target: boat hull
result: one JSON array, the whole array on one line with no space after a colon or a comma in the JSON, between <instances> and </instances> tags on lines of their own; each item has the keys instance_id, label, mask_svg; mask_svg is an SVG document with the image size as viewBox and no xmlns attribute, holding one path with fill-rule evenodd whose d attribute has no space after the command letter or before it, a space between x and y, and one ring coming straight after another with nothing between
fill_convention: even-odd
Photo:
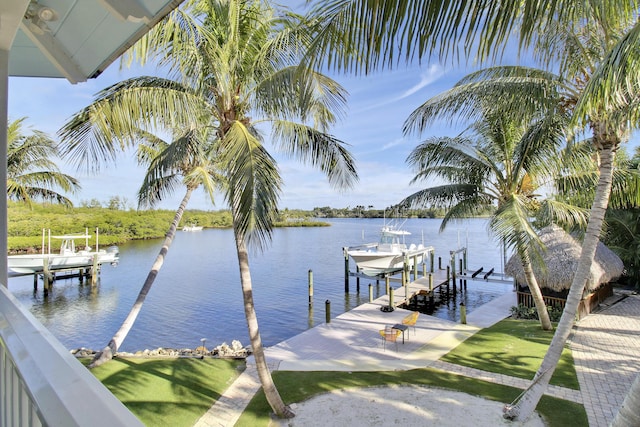
<instances>
[{"instance_id":1,"label":"boat hull","mask_svg":"<svg viewBox=\"0 0 640 427\"><path fill-rule=\"evenodd\" d=\"M404 262L404 255L401 253L383 253L371 251L350 251L348 254L354 261L360 270L380 270L399 269L403 268Z\"/></svg>"},{"instance_id":2,"label":"boat hull","mask_svg":"<svg viewBox=\"0 0 640 427\"><path fill-rule=\"evenodd\" d=\"M8 268L12 273L30 274L43 272L46 262L49 271L62 270L66 270L78 268L88 268L93 266L94 256L98 255L98 266L104 263L115 264L119 261L118 252L100 251L98 252L91 252L79 253L71 255L45 254L23 255L16 255L8 256Z\"/></svg>"}]
</instances>

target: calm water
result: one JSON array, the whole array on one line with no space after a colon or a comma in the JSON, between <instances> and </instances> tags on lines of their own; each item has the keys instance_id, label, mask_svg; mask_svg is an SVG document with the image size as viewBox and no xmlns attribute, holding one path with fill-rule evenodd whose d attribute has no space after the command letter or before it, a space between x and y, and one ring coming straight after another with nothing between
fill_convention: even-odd
<instances>
[{"instance_id":1,"label":"calm water","mask_svg":"<svg viewBox=\"0 0 640 427\"><path fill-rule=\"evenodd\" d=\"M383 219L334 219L331 227L275 229L272 244L266 252L250 256L255 302L264 345L272 345L325 321L325 301L330 299L332 318L368 300L368 284L373 283L375 298L384 292L384 281L377 287L375 280L361 279L361 292L357 294L355 277L350 279L350 293L344 293L344 274L343 247L377 240ZM200 338L206 338L208 346L239 339L245 346L248 342L235 248L231 230L205 230L192 233L178 232L162 268L132 330L120 349L126 351L157 347L192 348L200 344ZM48 297L43 296L41 282L35 295L31 276L9 278L9 290L68 348L102 348L110 339L128 313L159 250L161 240L127 243L120 246L120 263L117 267L103 266L99 284L94 289L75 278L56 281ZM486 232L486 219L473 219L449 227L445 233L438 233L440 219L413 219L406 222L405 228L413 233L407 243L423 243L436 247L436 257L442 257L442 264L446 266L450 251L465 245L469 248L468 264L471 271L481 267L503 271L500 250ZM454 320L458 319L457 305L464 300L470 313L474 307L511 290L511 285L469 281L467 293L448 305L443 305L434 315ZM314 286L314 306L308 309L308 270L313 270Z\"/></svg>"}]
</instances>

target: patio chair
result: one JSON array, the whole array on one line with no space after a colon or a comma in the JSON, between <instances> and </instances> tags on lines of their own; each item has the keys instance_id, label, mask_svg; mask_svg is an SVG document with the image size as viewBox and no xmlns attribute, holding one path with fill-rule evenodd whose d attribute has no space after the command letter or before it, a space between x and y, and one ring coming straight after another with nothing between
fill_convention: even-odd
<instances>
[{"instance_id":1,"label":"patio chair","mask_svg":"<svg viewBox=\"0 0 640 427\"><path fill-rule=\"evenodd\" d=\"M414 336L416 332L415 327L418 318L419 312L416 311L408 315L402 320L402 324L412 327L413 327L414 331Z\"/></svg>"},{"instance_id":2,"label":"patio chair","mask_svg":"<svg viewBox=\"0 0 640 427\"><path fill-rule=\"evenodd\" d=\"M397 352L397 339L401 332L401 331L393 328L389 324L384 328L386 329L378 330L382 338L383 344L383 349L386 350L386 342L391 342L395 343L396 350Z\"/></svg>"}]
</instances>

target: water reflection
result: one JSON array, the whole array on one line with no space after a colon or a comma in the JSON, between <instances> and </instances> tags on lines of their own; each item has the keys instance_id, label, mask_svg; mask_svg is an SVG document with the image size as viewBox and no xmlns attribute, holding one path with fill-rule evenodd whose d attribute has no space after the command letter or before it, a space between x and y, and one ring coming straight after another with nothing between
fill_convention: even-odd
<instances>
[{"instance_id":1,"label":"water reflection","mask_svg":"<svg viewBox=\"0 0 640 427\"><path fill-rule=\"evenodd\" d=\"M263 343L272 345L325 321L325 300L331 300L332 317L369 301L369 284L373 285L374 299L385 294L385 281L360 279L360 291L356 291L356 280L349 279L350 292L345 293L343 247L377 239L382 220L346 220L332 220L332 227L275 229L272 246L262 254L252 253L250 259L255 301ZM134 327L123 344L122 351L159 347L192 347L204 336L212 346L237 339L248 344L237 260L231 230L205 230L199 233L178 233ZM106 344L125 318L134 301L159 250L162 240L140 241L120 246L120 265L103 267L98 285L81 284L77 278L57 280L48 296L44 298L41 287L34 295L32 276L12 277L9 281L9 290L68 348L86 347L100 348ZM442 234L438 233L440 220L408 220L406 225L418 241L423 234L446 266L450 249L459 246L461 234L466 236L462 243L468 242L470 269L495 267L500 272L500 250L486 234L486 220L470 220ZM467 291L455 296L435 312L436 316L458 320L460 300L470 307L511 289L500 285L469 281ZM309 307L308 284L309 269L313 271L314 291L313 304Z\"/></svg>"}]
</instances>

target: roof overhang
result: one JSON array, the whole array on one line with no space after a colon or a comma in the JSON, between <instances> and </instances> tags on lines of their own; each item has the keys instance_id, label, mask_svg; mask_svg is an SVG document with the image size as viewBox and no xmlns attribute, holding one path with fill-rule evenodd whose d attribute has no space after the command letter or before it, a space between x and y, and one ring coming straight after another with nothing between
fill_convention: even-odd
<instances>
[{"instance_id":1,"label":"roof overhang","mask_svg":"<svg viewBox=\"0 0 640 427\"><path fill-rule=\"evenodd\" d=\"M157 23L184 0L11 0L0 3L0 49L9 51L9 76L65 78L74 83L96 77Z\"/></svg>"}]
</instances>

